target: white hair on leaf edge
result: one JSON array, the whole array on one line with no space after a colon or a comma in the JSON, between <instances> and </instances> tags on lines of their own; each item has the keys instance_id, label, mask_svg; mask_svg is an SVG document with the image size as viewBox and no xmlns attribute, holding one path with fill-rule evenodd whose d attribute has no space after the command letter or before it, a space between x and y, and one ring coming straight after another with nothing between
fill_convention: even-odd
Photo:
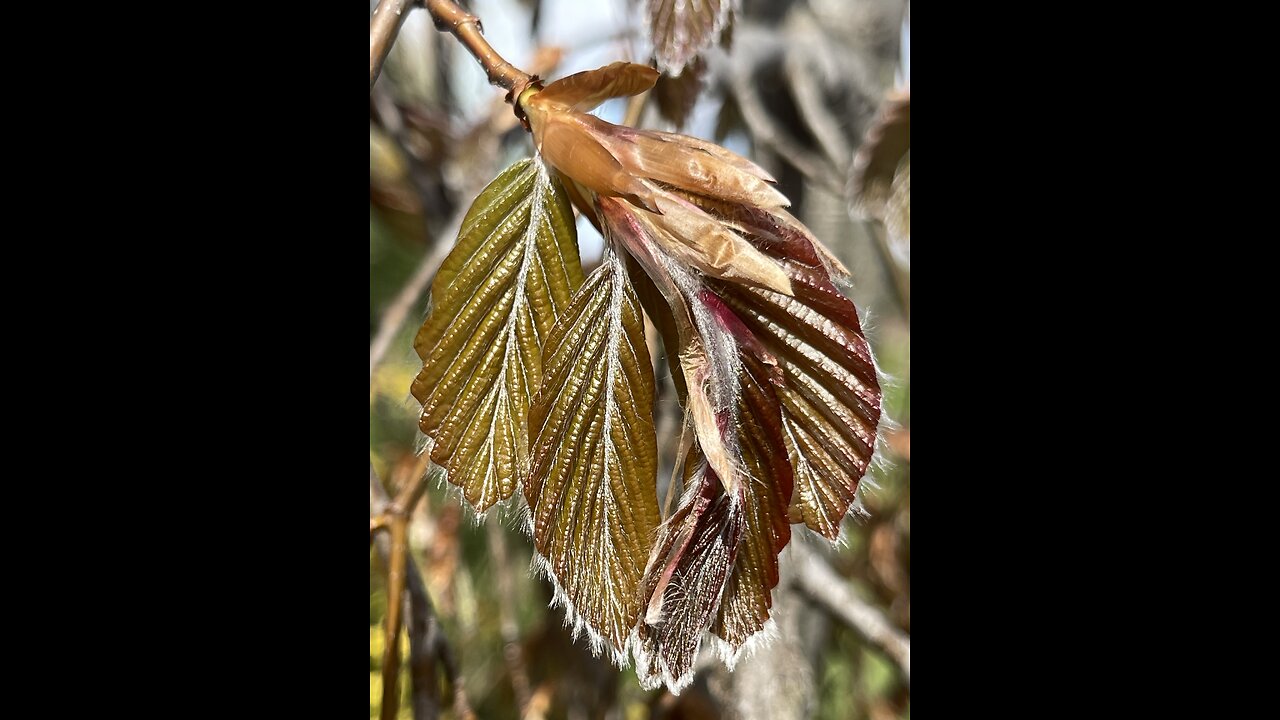
<instances>
[{"instance_id":1,"label":"white hair on leaf edge","mask_svg":"<svg viewBox=\"0 0 1280 720\"><path fill-rule=\"evenodd\" d=\"M693 653L695 659L689 671L679 677L674 677L660 656L654 657L644 651L637 632L633 631L630 644L635 655L638 680L643 690L650 691L665 686L670 693L677 696L692 683L696 676L698 668L696 658L700 656L703 646L704 636L708 634L704 631L699 637L695 645ZM651 672L655 662L660 672Z\"/></svg>"},{"instance_id":2,"label":"white hair on leaf edge","mask_svg":"<svg viewBox=\"0 0 1280 720\"><path fill-rule=\"evenodd\" d=\"M643 651L637 632L633 632L629 643L635 656L638 681L643 690L650 691L665 686L670 693L677 696L695 680L699 671L709 666L704 660L709 657L719 660L732 673L738 663L769 647L781 635L777 624L771 616L759 631L752 634L744 643L737 647L708 631L702 633L694 649L695 660L688 672L678 677L673 676L661 657L654 657ZM658 663L659 673L651 672L655 662Z\"/></svg>"},{"instance_id":3,"label":"white hair on leaf edge","mask_svg":"<svg viewBox=\"0 0 1280 720\"><path fill-rule=\"evenodd\" d=\"M630 654L636 634L634 628L624 647L620 649L614 647L612 642L594 629L578 612L552 571L548 560L534 549L531 561L531 570L536 576L544 578L550 582L553 590L553 597L548 606L553 609L560 608L564 611L563 626L571 629L571 635L574 642L581 636L585 635L592 653L596 658L606 655L620 670L630 666Z\"/></svg>"},{"instance_id":4,"label":"white hair on leaf edge","mask_svg":"<svg viewBox=\"0 0 1280 720\"><path fill-rule=\"evenodd\" d=\"M464 507L473 527L483 526L491 517L496 517L514 531L521 524L529 525L525 529L527 533L532 534L531 523L531 511L524 499L523 488L517 486L509 497L495 502L482 512L477 511L473 504L465 497L462 488L448 481L448 470L429 459L427 471L429 475L435 468L439 470L436 485L437 489L443 492L446 501L455 503ZM419 431L415 445L415 451L418 455L429 454L434 446L434 440Z\"/></svg>"},{"instance_id":5,"label":"white hair on leaf edge","mask_svg":"<svg viewBox=\"0 0 1280 720\"><path fill-rule=\"evenodd\" d=\"M730 672L734 671L738 662L769 646L780 637L780 632L771 612L770 616L764 623L761 629L751 635L739 646L735 648L732 644L717 636L712 633L713 646L719 659L727 667Z\"/></svg>"}]
</instances>

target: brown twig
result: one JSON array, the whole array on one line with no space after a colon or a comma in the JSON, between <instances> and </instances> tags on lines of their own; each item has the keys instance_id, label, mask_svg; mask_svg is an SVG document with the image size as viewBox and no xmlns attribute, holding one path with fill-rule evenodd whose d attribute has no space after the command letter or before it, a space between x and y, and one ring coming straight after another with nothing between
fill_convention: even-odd
<instances>
[{"instance_id":1,"label":"brown twig","mask_svg":"<svg viewBox=\"0 0 1280 720\"><path fill-rule=\"evenodd\" d=\"M795 585L808 596L822 605L836 617L864 638L870 646L882 653L896 664L908 686L910 682L910 638L893 626L880 610L862 600L851 589L848 582L833 570L827 562L811 550L798 543L793 543L793 551L797 559L798 570L795 577Z\"/></svg>"},{"instance_id":2,"label":"brown twig","mask_svg":"<svg viewBox=\"0 0 1280 720\"><path fill-rule=\"evenodd\" d=\"M379 76L384 62L390 51L405 19L415 5L415 0L381 0L371 19L370 30L370 87L371 91Z\"/></svg>"},{"instance_id":3,"label":"brown twig","mask_svg":"<svg viewBox=\"0 0 1280 720\"><path fill-rule=\"evenodd\" d=\"M413 683L412 694L415 720L432 720L438 716L440 702L436 659L453 694L453 707L455 716L465 719L475 718L470 708L451 648L441 630L422 577L406 546L403 567L403 599L401 611L410 643L410 672ZM396 502L388 497L370 464L370 518L393 516L396 507L408 508L401 517L407 518L412 505L398 505L402 502L416 502L429 481L427 476L417 482L411 483L399 493ZM383 564L389 567L395 564L395 544L392 532L379 532L373 540ZM388 697L385 658L384 679L383 717L386 717ZM390 703L398 706L398 694L393 694ZM389 591L388 616L390 621L392 603ZM394 643L397 659L398 666L398 643Z\"/></svg>"},{"instance_id":4,"label":"brown twig","mask_svg":"<svg viewBox=\"0 0 1280 720\"><path fill-rule=\"evenodd\" d=\"M388 569L387 592L387 614L385 622L385 638L382 662L383 680L381 714L381 720L395 720L398 711L400 654L398 642L402 625L405 606L404 595L407 554L408 515L426 488L426 469L424 465L415 476L415 480L406 484L398 493L396 499L385 506L374 520L381 519L379 526L390 531L390 547L386 563ZM377 480L370 465L371 483ZM371 532L376 524L371 520Z\"/></svg>"},{"instance_id":5,"label":"brown twig","mask_svg":"<svg viewBox=\"0 0 1280 720\"><path fill-rule=\"evenodd\" d=\"M425 0L425 6L432 15L438 30L452 33L468 50L485 70L490 83L510 91L507 100L513 103L523 89L533 82L533 78L502 58L483 37L480 18L463 10L451 0Z\"/></svg>"},{"instance_id":6,"label":"brown twig","mask_svg":"<svg viewBox=\"0 0 1280 720\"><path fill-rule=\"evenodd\" d=\"M399 694L399 677L400 655L398 642L402 623L404 578L406 561L407 525L402 515L393 515L390 525L391 548L388 563L387 598L387 615L385 621L385 636L382 662L383 684L380 720L395 720L398 714Z\"/></svg>"}]
</instances>

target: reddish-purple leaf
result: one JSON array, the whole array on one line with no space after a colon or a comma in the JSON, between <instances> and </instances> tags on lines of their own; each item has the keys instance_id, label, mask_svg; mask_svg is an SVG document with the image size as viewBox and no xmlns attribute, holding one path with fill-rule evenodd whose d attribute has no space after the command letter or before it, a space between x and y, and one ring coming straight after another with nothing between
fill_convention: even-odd
<instances>
[{"instance_id":1,"label":"reddish-purple leaf","mask_svg":"<svg viewBox=\"0 0 1280 720\"><path fill-rule=\"evenodd\" d=\"M748 232L760 249L778 260L791 280L794 295L790 297L772 291L708 279L707 284L729 306L766 353L761 359L777 363L780 381L775 388L780 401L782 430L795 479L795 492L791 505L791 518L834 540L873 454L880 413L881 394L874 364L853 304L835 287L816 247L801 231L763 211L745 211L738 207L734 220Z\"/></svg>"},{"instance_id":2,"label":"reddish-purple leaf","mask_svg":"<svg viewBox=\"0 0 1280 720\"><path fill-rule=\"evenodd\" d=\"M743 514L744 527L733 570L729 576L716 620L710 630L729 645L726 661L732 665L738 651L750 638L763 629L772 605L771 591L779 582L778 554L792 538L787 509L792 493L792 472L785 453L778 403L768 368L755 358L743 357L737 435L746 481L737 486Z\"/></svg>"},{"instance_id":3,"label":"reddish-purple leaf","mask_svg":"<svg viewBox=\"0 0 1280 720\"><path fill-rule=\"evenodd\" d=\"M650 599L645 616L638 629L637 673L643 688L652 689L663 683L674 693L679 693L692 679L694 665L703 636L716 614L729 572L734 564L743 529L743 509L738 499L726 493L720 480L696 452L691 452L685 463L687 491L680 507L664 525L644 579L643 588Z\"/></svg>"}]
</instances>

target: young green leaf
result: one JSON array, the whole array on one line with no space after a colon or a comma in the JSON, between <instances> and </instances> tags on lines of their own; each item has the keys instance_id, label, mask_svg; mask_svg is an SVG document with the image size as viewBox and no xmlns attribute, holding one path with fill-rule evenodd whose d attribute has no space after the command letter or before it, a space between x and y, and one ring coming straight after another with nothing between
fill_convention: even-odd
<instances>
[{"instance_id":1,"label":"young green leaf","mask_svg":"<svg viewBox=\"0 0 1280 720\"><path fill-rule=\"evenodd\" d=\"M423 406L419 427L434 440L431 459L447 470L447 476L479 513L510 496L526 475L529 462L528 409L542 379L541 344L583 280L573 215L565 191L539 159L515 162L483 190L464 218L456 245L433 280L431 311L413 343L424 365L411 390Z\"/></svg>"},{"instance_id":2,"label":"young green leaf","mask_svg":"<svg viewBox=\"0 0 1280 720\"><path fill-rule=\"evenodd\" d=\"M652 364L645 341L643 316L620 257L607 250L601 265L586 282L550 332L543 350L544 373L542 386L530 414L530 430L538 434L525 493L532 512L533 540L556 587L556 601L564 605L576 632L586 629L597 654L607 642L617 664L625 665L627 640L641 613L640 583L658 521L656 490L656 439L653 411L655 389Z\"/></svg>"}]
</instances>

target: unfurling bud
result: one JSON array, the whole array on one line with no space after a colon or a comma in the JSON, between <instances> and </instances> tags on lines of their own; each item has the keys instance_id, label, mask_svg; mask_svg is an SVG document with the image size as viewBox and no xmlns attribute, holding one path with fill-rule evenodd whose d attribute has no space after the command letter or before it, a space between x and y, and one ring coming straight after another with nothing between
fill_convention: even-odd
<instances>
[{"instance_id":1,"label":"unfurling bud","mask_svg":"<svg viewBox=\"0 0 1280 720\"><path fill-rule=\"evenodd\" d=\"M791 283L778 264L759 251L738 232L731 221L707 213L709 203L758 209L775 215L790 203L770 184L775 180L759 166L714 144L689 136L617 126L585 113L608 99L635 95L650 89L659 77L656 70L642 65L620 62L595 70L574 74L552 83L542 90L523 93L521 99L538 151L546 162L562 173L581 211L597 217L596 198L624 199L650 242L710 277L744 283L791 295Z\"/></svg>"}]
</instances>

